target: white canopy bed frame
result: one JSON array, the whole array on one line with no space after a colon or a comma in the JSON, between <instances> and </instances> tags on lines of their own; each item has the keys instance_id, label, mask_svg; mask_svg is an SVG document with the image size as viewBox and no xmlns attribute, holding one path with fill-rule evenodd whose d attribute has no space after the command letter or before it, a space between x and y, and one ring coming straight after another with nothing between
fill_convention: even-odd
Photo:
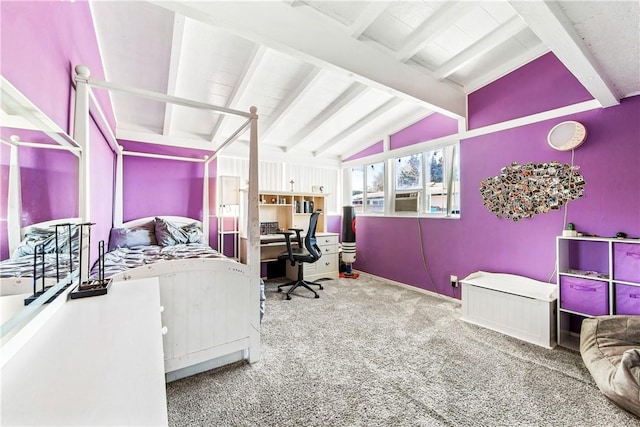
<instances>
[{"instance_id":1,"label":"white canopy bed frame","mask_svg":"<svg viewBox=\"0 0 640 427\"><path fill-rule=\"evenodd\" d=\"M169 381L244 359L252 363L260 359L260 254L258 200L258 171L257 114L255 106L245 112L124 86L92 78L88 67L80 65L75 68L75 104L73 120L73 137L63 137L65 144L79 159L79 222L91 222L90 195L90 114L117 156L115 198L112 226L121 227L134 227L138 221L123 223L122 200L123 170L122 159L126 155L203 163L203 219L183 219L190 222L201 221L206 243L209 236L209 165L217 156L218 152L248 129L250 133L249 156L249 185L246 206L247 257L245 265L229 258L209 259L187 259L163 262L128 270L113 277L114 281L123 282L135 279L158 278L161 296L165 369L165 379ZM160 101L244 117L248 120L210 156L199 159L143 153L126 152L118 143L91 88L123 91ZM70 286L52 303L48 304L39 313L35 310L62 285L62 280L39 299L38 303L24 309L35 313L23 317L28 319L28 325L10 331L7 325L3 324L3 336L8 339L3 343L2 367L10 360L56 311L64 308L68 294L76 286ZM19 227L14 226L20 219L19 174L17 156L17 141L1 141L11 146L11 193L9 199L10 246L12 250L20 243ZM9 87L19 93L3 78L3 88Z\"/></svg>"},{"instance_id":2,"label":"white canopy bed frame","mask_svg":"<svg viewBox=\"0 0 640 427\"><path fill-rule=\"evenodd\" d=\"M209 165L220 151L248 129L250 133L249 152L249 182L247 206L247 265L229 259L188 259L158 263L132 269L115 276L113 281L158 277L160 284L163 323L166 333L164 338L165 374L169 381L244 359L252 363L260 359L260 253L258 199L258 171L257 108L251 107L249 113L114 83L90 77L90 71L86 66L77 65L75 79L76 87L74 137L85 150L89 145L90 99L97 110L97 118L103 122L100 126L103 130L110 129L92 91L92 87L115 91L123 91L158 101L243 117L247 119L211 156L200 159L125 151L115 140L110 130L106 131L117 150L114 226L132 227L142 222L148 222L149 218L123 223L122 218L123 155L128 155L184 161L201 162L204 168L202 229L207 243L209 235ZM85 174L89 167L85 164L83 169ZM83 195L88 199L86 190Z\"/></svg>"},{"instance_id":3,"label":"white canopy bed frame","mask_svg":"<svg viewBox=\"0 0 640 427\"><path fill-rule=\"evenodd\" d=\"M18 135L11 135L8 139L0 137L0 142L10 147L6 222L8 250L10 258L26 234L34 227L44 228L67 223L77 224L83 222L79 217L56 219L21 227L22 211L22 192L19 156L19 147L28 147L49 150L61 150L68 151L78 158L79 166L82 161L82 147L69 135L11 83L4 76L0 75L0 98L2 102L2 110L0 118L0 125L9 128L40 132L48 137L52 143L23 141ZM17 348L28 338L33 330L37 329L36 322L30 322L42 309L45 302L66 286L73 278L66 274L58 283L55 278L45 277L45 286L51 288L28 306L23 305L23 299L33 293L33 277L0 277L0 302L2 306L2 319L0 329L0 342L2 346L2 365L15 352L11 349ZM8 346L4 345L20 332L21 336ZM77 191L80 195L82 183Z\"/></svg>"}]
</instances>

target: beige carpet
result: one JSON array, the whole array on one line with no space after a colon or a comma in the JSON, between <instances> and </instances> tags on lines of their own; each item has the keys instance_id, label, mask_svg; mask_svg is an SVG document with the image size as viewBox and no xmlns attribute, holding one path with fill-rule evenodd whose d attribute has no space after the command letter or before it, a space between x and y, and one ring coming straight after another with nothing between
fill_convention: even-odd
<instances>
[{"instance_id":1,"label":"beige carpet","mask_svg":"<svg viewBox=\"0 0 640 427\"><path fill-rule=\"evenodd\" d=\"M455 301L410 290L367 275L362 275L357 280L345 279L323 282L325 288L315 300L303 288L288 302L274 289L277 282L267 283L266 315L262 327L262 360L254 364L240 363L167 384L167 394L170 425L235 426L640 426L640 420L615 406L600 393L577 353L560 348L548 350L460 321L460 305Z\"/></svg>"}]
</instances>

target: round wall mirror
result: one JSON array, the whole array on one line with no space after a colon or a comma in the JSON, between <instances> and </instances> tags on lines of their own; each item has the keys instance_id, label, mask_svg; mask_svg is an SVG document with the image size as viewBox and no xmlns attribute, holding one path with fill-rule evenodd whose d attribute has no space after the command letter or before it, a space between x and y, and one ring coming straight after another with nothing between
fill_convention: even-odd
<instances>
[{"instance_id":1,"label":"round wall mirror","mask_svg":"<svg viewBox=\"0 0 640 427\"><path fill-rule=\"evenodd\" d=\"M584 141L587 135L585 126L576 121L566 121L558 124L551 129L548 135L548 143L553 148L560 151L568 151L579 147Z\"/></svg>"}]
</instances>

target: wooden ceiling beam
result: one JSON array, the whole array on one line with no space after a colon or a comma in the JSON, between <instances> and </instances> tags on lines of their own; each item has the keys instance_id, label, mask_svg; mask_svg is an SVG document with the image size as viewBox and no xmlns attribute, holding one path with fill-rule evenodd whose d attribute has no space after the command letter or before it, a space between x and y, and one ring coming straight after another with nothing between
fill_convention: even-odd
<instances>
[{"instance_id":1,"label":"wooden ceiling beam","mask_svg":"<svg viewBox=\"0 0 640 427\"><path fill-rule=\"evenodd\" d=\"M517 69L523 65L521 64L526 64L550 51L544 44L540 42L519 55L511 58L508 61L501 64L485 74L476 76L475 78L464 85L464 91L468 94L480 88Z\"/></svg>"},{"instance_id":2,"label":"wooden ceiling beam","mask_svg":"<svg viewBox=\"0 0 640 427\"><path fill-rule=\"evenodd\" d=\"M391 2L389 1L376 1L372 2L368 2L364 9L349 26L349 32L352 37L356 38L360 37L365 30L383 13Z\"/></svg>"},{"instance_id":3,"label":"wooden ceiling beam","mask_svg":"<svg viewBox=\"0 0 640 427\"><path fill-rule=\"evenodd\" d=\"M401 103L403 101L397 98L392 98L358 120L346 129L341 132L337 135L333 137L313 152L313 155L316 157L321 155L340 142L344 139L380 117L387 112Z\"/></svg>"},{"instance_id":4,"label":"wooden ceiling beam","mask_svg":"<svg viewBox=\"0 0 640 427\"><path fill-rule=\"evenodd\" d=\"M320 128L323 124L327 122L344 108L352 103L355 99L366 91L369 88L359 83L354 83L348 88L316 117L308 123L291 138L294 142L286 147L286 151L290 151L301 146L304 141L312 137Z\"/></svg>"},{"instance_id":5,"label":"wooden ceiling beam","mask_svg":"<svg viewBox=\"0 0 640 427\"><path fill-rule=\"evenodd\" d=\"M404 42L402 47L395 55L398 60L404 62L408 60L421 50L432 40L445 30L450 27L452 23L474 10L479 6L471 2L459 1L453 1L451 2L442 2L440 8L435 11L432 15L409 35Z\"/></svg>"},{"instance_id":6,"label":"wooden ceiling beam","mask_svg":"<svg viewBox=\"0 0 640 427\"><path fill-rule=\"evenodd\" d=\"M461 88L448 83L439 81L423 74L383 52L350 36L341 23L327 19L319 19L316 11L308 7L291 7L283 2L212 2L151 0L152 3L207 24L223 28L241 37L293 56L316 66L341 73L365 85L386 91L403 99L416 102L429 109L456 118L465 116L465 97Z\"/></svg>"},{"instance_id":7,"label":"wooden ceiling beam","mask_svg":"<svg viewBox=\"0 0 640 427\"><path fill-rule=\"evenodd\" d=\"M264 46L255 43L253 50L249 55L245 64L245 67L240 75L241 77L233 88L228 101L226 107L236 109L245 93L247 88L259 69L267 50ZM214 142L217 134L225 121L226 116L222 115L217 121L210 135L210 141Z\"/></svg>"},{"instance_id":8,"label":"wooden ceiling beam","mask_svg":"<svg viewBox=\"0 0 640 427\"><path fill-rule=\"evenodd\" d=\"M177 82L179 75L179 67L183 44L184 31L186 17L175 13L174 18L173 31L167 87L167 95L175 95ZM169 135L171 130L173 111L173 104L166 103L165 106L165 115L163 125L163 135Z\"/></svg>"},{"instance_id":9,"label":"wooden ceiling beam","mask_svg":"<svg viewBox=\"0 0 640 427\"><path fill-rule=\"evenodd\" d=\"M456 71L510 39L516 35L527 27L525 22L517 15L512 18L482 38L454 56L439 67L433 73L434 77L440 80L444 80Z\"/></svg>"},{"instance_id":10,"label":"wooden ceiling beam","mask_svg":"<svg viewBox=\"0 0 640 427\"><path fill-rule=\"evenodd\" d=\"M295 89L291 91L285 99L278 106L276 110L272 113L267 121L261 123L260 140L267 139L269 134L273 131L283 118L292 110L297 107L300 102L310 91L314 89L323 73L323 70L319 68L310 66L311 69L308 72L305 78L299 83Z\"/></svg>"},{"instance_id":11,"label":"wooden ceiling beam","mask_svg":"<svg viewBox=\"0 0 640 427\"><path fill-rule=\"evenodd\" d=\"M547 46L587 90L604 107L612 106L619 104L619 97L608 77L581 38L576 32L568 18L556 2L534 1L517 1L509 0L510 4L542 42Z\"/></svg>"}]
</instances>

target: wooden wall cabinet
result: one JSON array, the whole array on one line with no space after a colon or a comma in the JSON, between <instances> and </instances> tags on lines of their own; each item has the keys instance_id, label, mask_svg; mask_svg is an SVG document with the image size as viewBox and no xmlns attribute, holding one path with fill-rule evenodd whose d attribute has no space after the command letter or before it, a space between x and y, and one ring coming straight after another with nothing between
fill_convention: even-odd
<instances>
[{"instance_id":1,"label":"wooden wall cabinet","mask_svg":"<svg viewBox=\"0 0 640 427\"><path fill-rule=\"evenodd\" d=\"M286 250L283 235L275 233L279 230L285 231L291 228L298 228L303 230L302 235L306 233L309 223L309 219L312 212L320 211L316 232L317 242L322 252L322 257L316 263L304 264L304 278L311 281L323 278L337 279L339 275L339 234L327 232L327 219L325 211L325 193L268 192L263 192L259 194L260 206L259 212L261 241L261 261L266 262L275 261L278 255ZM292 280L297 277L297 267L286 263L286 276Z\"/></svg>"},{"instance_id":2,"label":"wooden wall cabinet","mask_svg":"<svg viewBox=\"0 0 640 427\"><path fill-rule=\"evenodd\" d=\"M277 228L284 231L290 228L300 228L306 231L308 227L309 219L311 213L317 211L321 211L319 218L316 233L326 232L325 198L327 194L317 193L271 192L259 193L260 205L259 214L261 226L261 235L267 235L274 234ZM265 226L266 223L273 223L274 227Z\"/></svg>"},{"instance_id":3,"label":"wooden wall cabinet","mask_svg":"<svg viewBox=\"0 0 640 427\"><path fill-rule=\"evenodd\" d=\"M581 324L584 318L602 315L627 314L640 315L640 239L625 239L590 237L572 237L558 236L556 244L557 258L558 306L558 344L575 350L579 350L579 336Z\"/></svg>"}]
</instances>

